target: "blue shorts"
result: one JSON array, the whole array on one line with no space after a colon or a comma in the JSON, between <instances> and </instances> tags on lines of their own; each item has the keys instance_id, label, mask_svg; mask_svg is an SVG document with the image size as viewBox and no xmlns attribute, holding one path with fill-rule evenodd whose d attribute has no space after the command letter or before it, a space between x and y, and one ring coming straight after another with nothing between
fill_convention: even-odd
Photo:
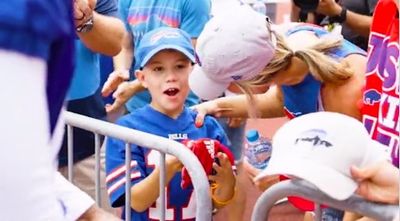
<instances>
[{"instance_id":1,"label":"blue shorts","mask_svg":"<svg viewBox=\"0 0 400 221\"><path fill-rule=\"evenodd\" d=\"M234 156L235 160L235 163L238 164L242 159L242 155L243 151L246 122L247 121L243 122L241 126L236 128L229 127L227 124L227 118L217 118L218 121L224 130L227 135L228 139L230 143L229 148L232 152Z\"/></svg>"}]
</instances>

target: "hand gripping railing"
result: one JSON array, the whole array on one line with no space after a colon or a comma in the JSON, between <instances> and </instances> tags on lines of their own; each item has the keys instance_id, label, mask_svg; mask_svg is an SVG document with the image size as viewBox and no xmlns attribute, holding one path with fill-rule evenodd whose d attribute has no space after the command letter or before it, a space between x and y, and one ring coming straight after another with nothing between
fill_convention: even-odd
<instances>
[{"instance_id":1,"label":"hand gripping railing","mask_svg":"<svg viewBox=\"0 0 400 221\"><path fill-rule=\"evenodd\" d=\"M196 220L201 221L210 221L212 216L212 207L209 192L209 185L207 177L200 163L195 155L187 148L182 144L172 140L121 126L70 112L66 112L65 116L68 132L68 162L69 180L72 181L72 166L73 162L72 155L72 127L76 127L91 131L95 134L95 148L96 170L96 202L100 202L100 177L99 173L100 157L99 158L100 150L99 134L120 139L126 142L125 158L126 171L130 171L130 144L134 144L151 148L159 151L161 156L160 159L160 189L161 205L164 209L161 215L161 220L165 220L165 164L165 153L176 156L183 164L187 169L192 180L196 197ZM126 182L125 187L125 212L126 220L130 221L130 182ZM126 181L131 180L130 173L126 173Z\"/></svg>"},{"instance_id":2,"label":"hand gripping railing","mask_svg":"<svg viewBox=\"0 0 400 221\"><path fill-rule=\"evenodd\" d=\"M399 212L399 205L391 205L369 202L356 195L352 196L346 200L342 201L335 200L318 190L311 184L303 180L293 179L291 180L286 180L278 183L272 186L264 192L262 194L257 200L251 217L251 221L266 221L270 210L278 200L288 196L297 196L309 199L315 202L317 206L320 204L328 205L331 207L342 210L349 211L373 218L380 221L393 221ZM317 212L314 220L321 220L321 213Z\"/></svg>"}]
</instances>

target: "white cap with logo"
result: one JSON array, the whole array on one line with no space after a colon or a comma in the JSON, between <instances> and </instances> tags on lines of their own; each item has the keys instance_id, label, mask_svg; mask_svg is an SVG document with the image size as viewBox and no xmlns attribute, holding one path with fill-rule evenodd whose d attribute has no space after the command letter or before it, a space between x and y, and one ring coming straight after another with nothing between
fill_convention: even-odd
<instances>
[{"instance_id":1,"label":"white cap with logo","mask_svg":"<svg viewBox=\"0 0 400 221\"><path fill-rule=\"evenodd\" d=\"M344 200L351 196L355 191L357 187L357 182L351 178L350 167L353 165L360 167L373 164L388 158L383 145L371 139L363 124L357 120L351 117L342 114L330 112L318 112L301 116L293 119L281 127L274 136L272 141L273 149L271 157L268 166L255 178L258 179L267 175L281 174L300 178L314 184L317 188L331 197L338 200Z\"/></svg>"},{"instance_id":2,"label":"white cap with logo","mask_svg":"<svg viewBox=\"0 0 400 221\"><path fill-rule=\"evenodd\" d=\"M189 78L189 85L192 91L198 96L203 99L208 100L215 98L221 95L232 81L248 80L259 74L274 56L275 48L270 31L267 27L267 17L256 12L249 5L240 5L238 4L230 7L226 10L216 14L205 26L196 43L197 62Z\"/></svg>"}]
</instances>

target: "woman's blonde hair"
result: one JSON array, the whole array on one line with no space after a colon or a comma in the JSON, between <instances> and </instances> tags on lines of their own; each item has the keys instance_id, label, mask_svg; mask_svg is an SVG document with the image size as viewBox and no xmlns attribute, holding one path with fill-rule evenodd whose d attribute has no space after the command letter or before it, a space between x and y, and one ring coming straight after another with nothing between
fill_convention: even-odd
<instances>
[{"instance_id":1,"label":"woman's blonde hair","mask_svg":"<svg viewBox=\"0 0 400 221\"><path fill-rule=\"evenodd\" d=\"M266 66L263 71L251 80L235 82L240 89L246 94L250 105L249 115L255 117L258 115L254 109L250 110L255 107L255 100L251 88L252 86L256 86L268 84L279 71L287 69L290 65L293 57L296 57L305 62L309 69L310 74L319 81L337 84L342 84L354 74L347 65L340 63L326 54L342 45L342 38L319 38L315 44L308 48L296 50L291 49L285 41L284 37L270 29L271 33L276 39L276 45L275 54L271 61Z\"/></svg>"}]
</instances>

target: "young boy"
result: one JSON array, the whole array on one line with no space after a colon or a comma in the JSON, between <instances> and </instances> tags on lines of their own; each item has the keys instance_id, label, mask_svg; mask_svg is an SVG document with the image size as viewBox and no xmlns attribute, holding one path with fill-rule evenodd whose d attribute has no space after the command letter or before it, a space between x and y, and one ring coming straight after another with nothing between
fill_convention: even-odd
<instances>
[{"instance_id":1,"label":"young boy","mask_svg":"<svg viewBox=\"0 0 400 221\"><path fill-rule=\"evenodd\" d=\"M117 124L127 127L180 141L188 139L193 140L201 138L208 138L217 140L223 144L227 143L226 136L216 120L211 117L206 117L204 126L200 128L195 127L195 113L183 105L189 92L188 77L195 59L190 37L183 31L175 28L163 27L154 30L145 34L136 51L135 58L140 65L140 70L136 72L137 79L149 90L152 100L150 104L128 115L123 116L118 120ZM159 220L161 208L157 208L159 199L159 152L144 147L131 145L132 159L131 166L132 182L131 193L132 197L131 206L132 220ZM166 175L167 179L166 196L167 203L166 220L194 220L196 208L192 187L181 189L181 173L182 165L177 158L169 155L166 158ZM112 205L116 207L123 206L125 190L124 142L110 137L107 142L106 157L107 186ZM230 162L225 154L219 152L217 156L221 166L214 165L214 169L219 172L209 178L217 184L212 196L215 206L222 206L232 199L234 194L235 179Z\"/></svg>"}]
</instances>

